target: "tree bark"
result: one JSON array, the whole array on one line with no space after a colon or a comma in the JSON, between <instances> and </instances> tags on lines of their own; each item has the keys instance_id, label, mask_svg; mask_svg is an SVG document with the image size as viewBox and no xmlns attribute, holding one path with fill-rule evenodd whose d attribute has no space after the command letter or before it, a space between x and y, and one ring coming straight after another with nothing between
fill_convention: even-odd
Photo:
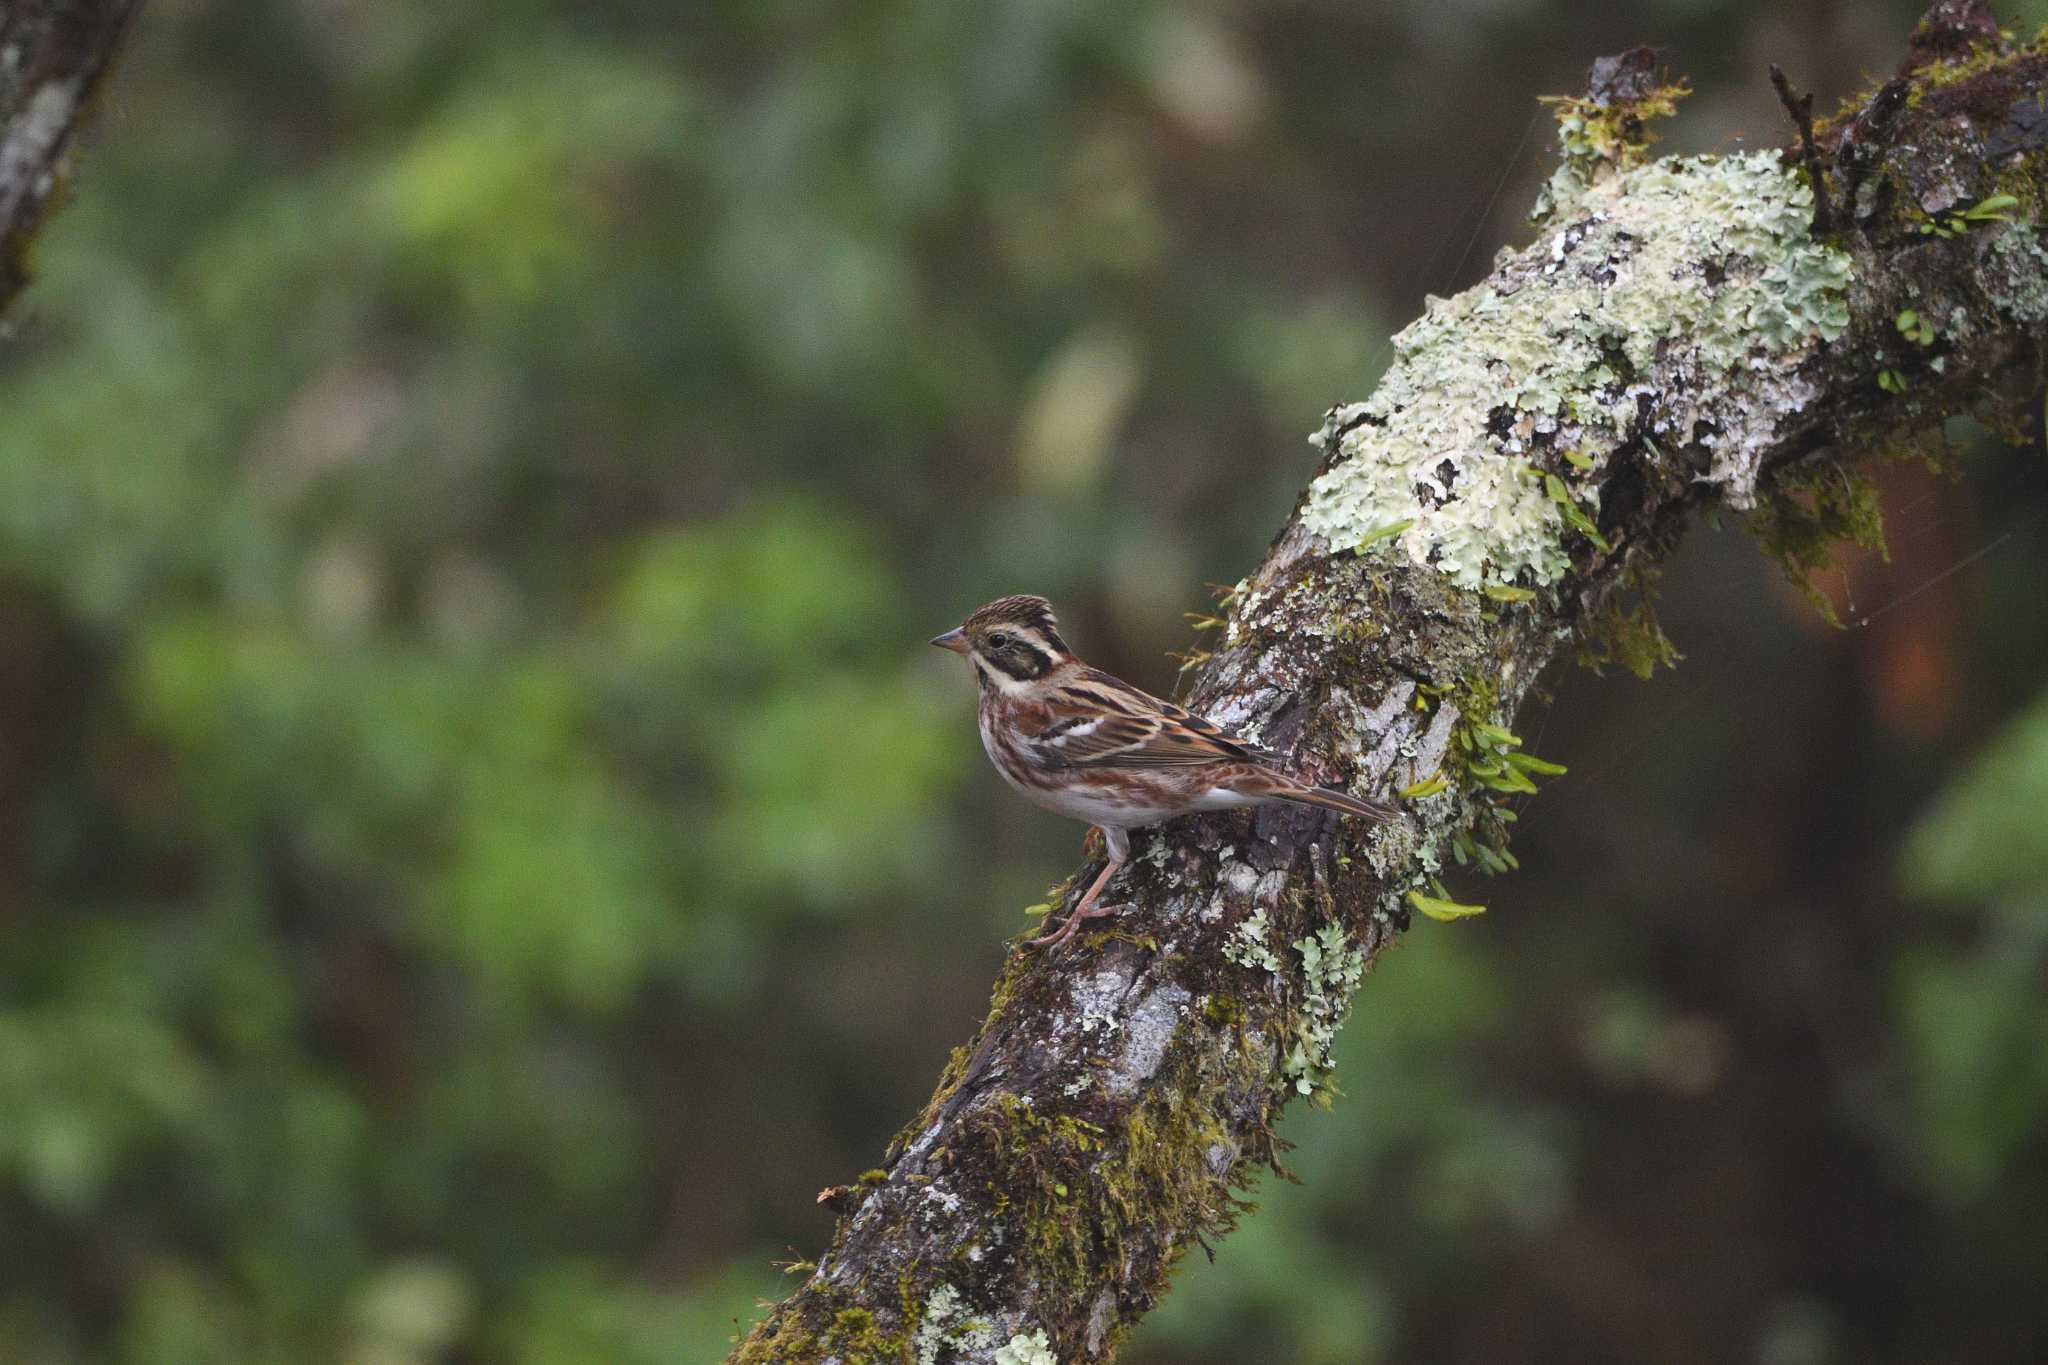
<instances>
[{"instance_id":1,"label":"tree bark","mask_svg":"<svg viewBox=\"0 0 2048 1365\"><path fill-rule=\"evenodd\" d=\"M67 181L77 132L101 84L136 6L135 0L15 0L0 11L0 310L9 305L28 281L27 256L36 233Z\"/></svg>"},{"instance_id":2,"label":"tree bark","mask_svg":"<svg viewBox=\"0 0 2048 1365\"><path fill-rule=\"evenodd\" d=\"M1531 683L1562 649L1643 669L1672 657L1647 603L1648 579L1701 505L1755 509L1758 534L1795 569L1812 565L1828 539L1873 531L1874 508L1848 457L1918 449L1947 415L1972 410L2009 432L2035 420L2048 318L2048 259L2040 229L2048 188L2048 49L2003 41L1981 4L1943 0L1921 22L1900 73L1783 153L1650 160L1643 127L1675 98L1646 49L1598 63L1586 95L1558 103L1563 159L1538 208L1539 238L1399 335L1396 362L1371 399L1327 415L1321 469L1263 563L1230 597L1220 641L1193 689L1192 708L1292 754L1303 773L1380 796L1406 789L1404 817L1378 829L1293 806L1182 820L1146 834L1111 894L1130 908L1062 955L1020 950L1007 963L978 1036L955 1053L926 1109L892 1143L879 1170L820 1198L842 1212L828 1252L737 1349L733 1361L1079 1362L1109 1360L1126 1331L1163 1296L1175 1259L1232 1227L1243 1191L1276 1157L1272 1123L1290 1100L1326 1095L1329 1045L1361 977L1417 911L1457 915L1431 879L1453 860L1506 864L1506 798L1544 775L1509 731Z\"/></svg>"}]
</instances>

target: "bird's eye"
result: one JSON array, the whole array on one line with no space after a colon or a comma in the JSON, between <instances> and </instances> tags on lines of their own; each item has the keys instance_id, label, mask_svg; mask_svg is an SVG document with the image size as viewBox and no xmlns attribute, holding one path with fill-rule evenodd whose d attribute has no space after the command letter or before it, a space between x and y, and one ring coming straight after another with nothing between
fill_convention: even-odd
<instances>
[{"instance_id":1,"label":"bird's eye","mask_svg":"<svg viewBox=\"0 0 2048 1365\"><path fill-rule=\"evenodd\" d=\"M992 649L1001 649L1007 647L1011 642L1011 637L1003 632L994 632L988 638L988 643Z\"/></svg>"}]
</instances>

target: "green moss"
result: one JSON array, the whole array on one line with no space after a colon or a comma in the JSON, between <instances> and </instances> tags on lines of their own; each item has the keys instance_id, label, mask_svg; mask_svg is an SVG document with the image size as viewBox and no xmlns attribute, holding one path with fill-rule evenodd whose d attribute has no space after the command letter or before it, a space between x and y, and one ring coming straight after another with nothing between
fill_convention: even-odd
<instances>
[{"instance_id":1,"label":"green moss","mask_svg":"<svg viewBox=\"0 0 2048 1365\"><path fill-rule=\"evenodd\" d=\"M1835 626L1841 624L1831 601L1812 584L1812 573L1829 565L1832 548L1839 541L1882 552L1886 551L1879 494L1875 484L1860 471L1836 461L1806 461L1780 473L1750 519L1751 529L1766 552L1778 562L1787 577Z\"/></svg>"},{"instance_id":2,"label":"green moss","mask_svg":"<svg viewBox=\"0 0 2048 1365\"><path fill-rule=\"evenodd\" d=\"M989 1156L985 1173L991 1199L1021 1228L1022 1239L1040 1273L1078 1292L1086 1284L1091 1262L1085 1205L1072 1195L1090 1179L1092 1160L1103 1148L1101 1127L1069 1115L1043 1113L1027 1099L1004 1091L993 1096L970 1122L971 1141Z\"/></svg>"},{"instance_id":3,"label":"green moss","mask_svg":"<svg viewBox=\"0 0 2048 1365\"><path fill-rule=\"evenodd\" d=\"M2010 60L2010 55L1998 42L1985 42L1960 53L1926 65L1916 71L1913 85L1907 96L1906 104L1909 109L1917 109L1943 89L1977 77Z\"/></svg>"},{"instance_id":4,"label":"green moss","mask_svg":"<svg viewBox=\"0 0 2048 1365\"><path fill-rule=\"evenodd\" d=\"M1203 997L1201 1007L1203 1016L1210 1024L1219 1028L1236 1028L1244 1022L1244 1007L1233 997L1218 993L1212 993Z\"/></svg>"},{"instance_id":5,"label":"green moss","mask_svg":"<svg viewBox=\"0 0 2048 1365\"><path fill-rule=\"evenodd\" d=\"M909 1338L906 1332L884 1332L872 1312L866 1308L850 1307L837 1311L823 1339L823 1344L829 1350L842 1356L847 1365L878 1365L882 1362L898 1360L904 1355Z\"/></svg>"},{"instance_id":6,"label":"green moss","mask_svg":"<svg viewBox=\"0 0 2048 1365\"><path fill-rule=\"evenodd\" d=\"M991 1096L968 1121L960 1144L961 1169L979 1169L1036 1276L1058 1306L1047 1316L1050 1322L1082 1320L1109 1273L1127 1295L1163 1293L1170 1267L1193 1237L1161 1237L1161 1211L1199 1236L1220 1234L1233 1225L1241 1204L1230 1192L1245 1167L1230 1126L1195 1099L1216 1089L1185 1070L1198 1065L1191 1055L1179 1055L1172 1065L1184 1070L1146 1088L1115 1131L1074 1115L1048 1112L1011 1093Z\"/></svg>"},{"instance_id":7,"label":"green moss","mask_svg":"<svg viewBox=\"0 0 2048 1365\"><path fill-rule=\"evenodd\" d=\"M1624 601L1619 593L1611 596L1584 621L1577 633L1577 661L1599 674L1607 664L1618 664L1645 681L1660 667L1673 667L1683 657L1665 633L1648 589L1641 589L1632 601Z\"/></svg>"},{"instance_id":8,"label":"green moss","mask_svg":"<svg viewBox=\"0 0 2048 1365\"><path fill-rule=\"evenodd\" d=\"M1675 114L1678 101L1691 93L1688 85L1683 80L1653 89L1637 100L1617 102L1580 96L1543 97L1557 122L1560 163L1538 197L1530 219L1539 224L1574 205L1595 182L1642 163L1656 137L1650 123Z\"/></svg>"}]
</instances>

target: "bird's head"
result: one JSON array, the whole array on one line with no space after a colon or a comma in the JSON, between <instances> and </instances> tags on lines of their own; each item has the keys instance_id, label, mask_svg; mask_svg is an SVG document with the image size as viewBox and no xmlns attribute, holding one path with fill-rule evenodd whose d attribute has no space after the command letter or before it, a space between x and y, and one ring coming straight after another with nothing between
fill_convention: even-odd
<instances>
[{"instance_id":1,"label":"bird's head","mask_svg":"<svg viewBox=\"0 0 2048 1365\"><path fill-rule=\"evenodd\" d=\"M1073 658L1060 635L1048 600L1038 596L1014 595L998 599L969 614L959 627L932 638L931 644L968 656L985 684L1008 690L1033 684Z\"/></svg>"}]
</instances>

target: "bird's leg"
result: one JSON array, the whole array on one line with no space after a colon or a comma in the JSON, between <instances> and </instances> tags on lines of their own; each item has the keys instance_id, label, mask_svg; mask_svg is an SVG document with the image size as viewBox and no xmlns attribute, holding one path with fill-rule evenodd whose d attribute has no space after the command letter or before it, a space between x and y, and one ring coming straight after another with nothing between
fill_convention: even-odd
<instances>
[{"instance_id":1,"label":"bird's leg","mask_svg":"<svg viewBox=\"0 0 2048 1365\"><path fill-rule=\"evenodd\" d=\"M1059 947L1069 941L1085 920L1113 916L1123 907L1119 905L1098 906L1094 904L1109 880L1129 860L1130 848L1128 836L1125 830L1099 826L1105 838L1109 852L1108 861L1059 930L1027 941L1029 946Z\"/></svg>"},{"instance_id":2,"label":"bird's leg","mask_svg":"<svg viewBox=\"0 0 2048 1365\"><path fill-rule=\"evenodd\" d=\"M1084 920L1113 916L1121 906L1094 906L1093 903L1108 880L1122 864L1113 860L1105 865L1075 909L1070 913L1061 928L1053 932L1027 941L1030 946L1060 946L1072 938Z\"/></svg>"}]
</instances>

